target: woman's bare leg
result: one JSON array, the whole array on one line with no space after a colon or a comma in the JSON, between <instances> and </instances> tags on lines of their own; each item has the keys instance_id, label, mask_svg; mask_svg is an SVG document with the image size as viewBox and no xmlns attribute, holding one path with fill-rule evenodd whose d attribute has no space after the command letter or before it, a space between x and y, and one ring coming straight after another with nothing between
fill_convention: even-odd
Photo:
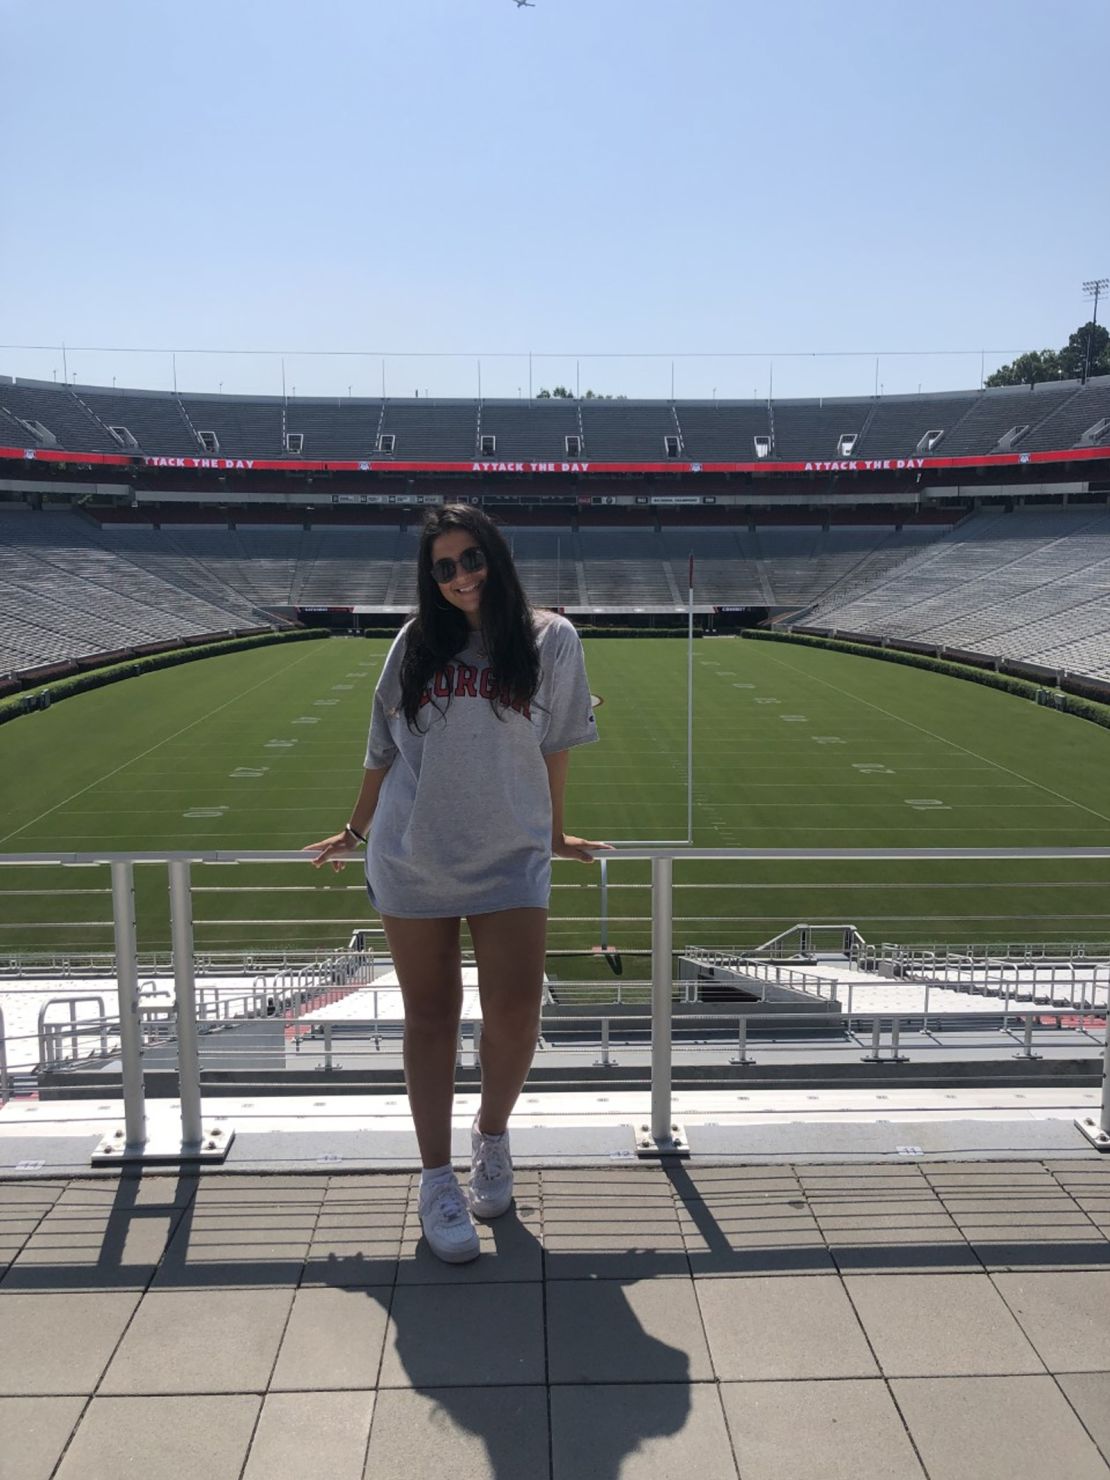
<instances>
[{"instance_id":1,"label":"woman's bare leg","mask_svg":"<svg viewBox=\"0 0 1110 1480\"><path fill-rule=\"evenodd\" d=\"M451 1125L456 1057L462 999L460 923L457 918L425 919L381 917L400 984L405 1011L404 1040L404 1066L410 1106L424 1168L445 1166L451 1161Z\"/></svg>"},{"instance_id":2,"label":"woman's bare leg","mask_svg":"<svg viewBox=\"0 0 1110 1480\"><path fill-rule=\"evenodd\" d=\"M504 1133L534 1057L540 1024L547 920L547 910L536 908L521 908L468 917L468 922L478 966L479 988L483 1017L480 1050L482 1085L479 1126L483 1134L494 1135Z\"/></svg>"}]
</instances>

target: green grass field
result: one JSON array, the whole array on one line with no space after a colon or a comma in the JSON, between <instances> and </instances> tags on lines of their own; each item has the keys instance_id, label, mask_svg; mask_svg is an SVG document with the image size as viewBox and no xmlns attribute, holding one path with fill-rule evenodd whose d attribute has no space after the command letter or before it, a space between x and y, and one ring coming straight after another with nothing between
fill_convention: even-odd
<instances>
[{"instance_id":1,"label":"green grass field","mask_svg":"<svg viewBox=\"0 0 1110 1480\"><path fill-rule=\"evenodd\" d=\"M1107 845L1110 841L1110 731L980 686L906 667L814 649L731 639L704 639L695 644L695 841L698 845L827 847ZM297 848L340 827L357 790L372 689L387 643L368 639L333 639L253 650L169 669L73 698L0 727L1 851ZM855 923L868 939L926 942L1102 941L1110 937L1110 863L1078 862L733 865L679 861L675 869L675 944L753 945L800 920ZM602 743L577 753L571 763L567 824L583 835L612 840L680 839L686 830L686 644L675 640L597 640L586 643L591 685L605 701L598 717ZM373 923L356 867L324 878L306 867L195 868L197 948L340 945L355 924ZM0 875L0 951L108 949L111 941L107 870L6 869ZM551 947L586 950L599 939L597 870L560 862L552 902ZM610 864L610 941L628 950L650 945L647 864ZM168 941L165 872L149 866L137 872L141 946L162 948ZM589 976L605 969L589 959L560 965L561 975Z\"/></svg>"}]
</instances>

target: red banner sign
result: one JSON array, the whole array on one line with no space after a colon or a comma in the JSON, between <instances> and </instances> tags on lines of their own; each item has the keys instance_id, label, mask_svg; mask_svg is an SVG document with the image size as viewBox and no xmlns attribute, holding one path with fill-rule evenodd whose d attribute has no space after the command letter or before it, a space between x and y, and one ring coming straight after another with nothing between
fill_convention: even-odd
<instances>
[{"instance_id":1,"label":"red banner sign","mask_svg":"<svg viewBox=\"0 0 1110 1480\"><path fill-rule=\"evenodd\" d=\"M439 461L270 459L205 456L148 456L0 446L0 460L137 468L249 472L441 473L524 476L557 474L579 476L658 473L695 475L735 473L798 474L921 472L945 469L1000 468L1024 465L1071 464L1110 459L1110 445L1093 448L949 457L857 458L836 460L700 462L670 460L659 462L500 460Z\"/></svg>"}]
</instances>

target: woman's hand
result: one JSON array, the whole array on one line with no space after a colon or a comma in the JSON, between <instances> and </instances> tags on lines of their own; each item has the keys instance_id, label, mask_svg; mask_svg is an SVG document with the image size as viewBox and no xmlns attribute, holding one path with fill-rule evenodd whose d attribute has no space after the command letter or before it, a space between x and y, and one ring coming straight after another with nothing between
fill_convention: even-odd
<instances>
[{"instance_id":1,"label":"woman's hand","mask_svg":"<svg viewBox=\"0 0 1110 1480\"><path fill-rule=\"evenodd\" d=\"M318 868L330 861L333 869L338 874L347 858L338 856L350 854L353 848L353 841L345 830L333 836L306 846L304 851L317 854L312 861L313 867Z\"/></svg>"},{"instance_id":2,"label":"woman's hand","mask_svg":"<svg viewBox=\"0 0 1110 1480\"><path fill-rule=\"evenodd\" d=\"M600 851L612 851L612 845L604 842L588 840L564 833L553 838L552 849L553 856L590 863L596 861L591 850Z\"/></svg>"}]
</instances>

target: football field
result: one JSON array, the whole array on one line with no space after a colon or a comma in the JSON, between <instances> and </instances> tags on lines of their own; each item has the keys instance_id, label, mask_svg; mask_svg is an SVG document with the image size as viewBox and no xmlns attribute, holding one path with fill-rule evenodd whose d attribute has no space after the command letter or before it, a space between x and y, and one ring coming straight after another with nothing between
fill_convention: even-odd
<instances>
[{"instance_id":1,"label":"football field","mask_svg":"<svg viewBox=\"0 0 1110 1480\"><path fill-rule=\"evenodd\" d=\"M917 669L801 646L715 637L694 643L694 842L719 847L1107 846L1110 842L1110 731L1004 693ZM341 827L357 791L373 686L388 643L378 639L333 638L264 648L179 666L84 694L0 727L0 852L194 849L296 849ZM931 943L1105 941L1110 935L1110 862L725 863L678 860L675 867L675 945L752 946L797 923L854 923L868 940ZM573 754L568 792L567 828L584 836L616 842L686 838L686 642L670 639L591 639L585 647L602 742ZM298 866L194 868L197 949L342 946L356 925L374 923L356 866L326 876ZM106 869L5 868L0 875L0 951L109 949L112 937ZM586 952L600 939L598 869L559 861L552 898L551 948ZM615 860L609 864L608 939L626 950L650 945L648 864ZM141 947L162 948L169 942L165 871L152 865L136 870ZM603 969L588 957L560 961L560 975L589 976Z\"/></svg>"}]
</instances>

